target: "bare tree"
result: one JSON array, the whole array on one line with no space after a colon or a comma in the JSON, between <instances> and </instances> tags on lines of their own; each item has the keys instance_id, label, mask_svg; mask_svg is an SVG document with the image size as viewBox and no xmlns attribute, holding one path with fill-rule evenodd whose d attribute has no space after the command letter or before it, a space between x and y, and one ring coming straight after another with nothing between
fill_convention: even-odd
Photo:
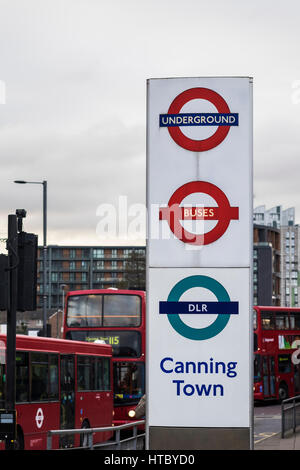
<instances>
[{"instance_id":1,"label":"bare tree","mask_svg":"<svg viewBox=\"0 0 300 470\"><path fill-rule=\"evenodd\" d=\"M145 254L137 250L133 250L126 261L125 264L123 276L123 280L119 282L118 286L119 288L135 290L145 290L146 278L146 265Z\"/></svg>"}]
</instances>

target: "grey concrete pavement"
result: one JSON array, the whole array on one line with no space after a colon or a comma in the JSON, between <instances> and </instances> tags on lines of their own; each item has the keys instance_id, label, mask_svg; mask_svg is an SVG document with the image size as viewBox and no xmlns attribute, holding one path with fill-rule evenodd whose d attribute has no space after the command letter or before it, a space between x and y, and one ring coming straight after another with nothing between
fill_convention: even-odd
<instances>
[{"instance_id":1,"label":"grey concrete pavement","mask_svg":"<svg viewBox=\"0 0 300 470\"><path fill-rule=\"evenodd\" d=\"M259 441L254 444L254 450L300 450L300 433L299 431L295 433L290 432L285 438L281 438L281 432L275 434Z\"/></svg>"}]
</instances>

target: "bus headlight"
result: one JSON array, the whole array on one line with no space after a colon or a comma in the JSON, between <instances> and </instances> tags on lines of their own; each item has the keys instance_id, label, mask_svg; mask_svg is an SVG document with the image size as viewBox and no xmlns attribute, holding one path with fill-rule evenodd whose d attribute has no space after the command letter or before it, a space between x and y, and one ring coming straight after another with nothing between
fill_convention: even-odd
<instances>
[{"instance_id":1,"label":"bus headlight","mask_svg":"<svg viewBox=\"0 0 300 470\"><path fill-rule=\"evenodd\" d=\"M131 410L128 412L128 416L131 418L134 418L135 416L135 410L131 409L133 410Z\"/></svg>"}]
</instances>

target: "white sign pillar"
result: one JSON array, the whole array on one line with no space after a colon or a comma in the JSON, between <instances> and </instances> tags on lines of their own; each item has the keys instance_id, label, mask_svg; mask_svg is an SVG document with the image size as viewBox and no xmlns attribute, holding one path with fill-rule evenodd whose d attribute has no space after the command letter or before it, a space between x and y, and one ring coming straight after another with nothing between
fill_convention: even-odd
<instances>
[{"instance_id":1,"label":"white sign pillar","mask_svg":"<svg viewBox=\"0 0 300 470\"><path fill-rule=\"evenodd\" d=\"M247 77L149 79L147 93L147 193L148 223L147 268L147 378L147 437L149 449L157 450L184 449L248 449L252 447L252 250L252 79Z\"/></svg>"}]
</instances>

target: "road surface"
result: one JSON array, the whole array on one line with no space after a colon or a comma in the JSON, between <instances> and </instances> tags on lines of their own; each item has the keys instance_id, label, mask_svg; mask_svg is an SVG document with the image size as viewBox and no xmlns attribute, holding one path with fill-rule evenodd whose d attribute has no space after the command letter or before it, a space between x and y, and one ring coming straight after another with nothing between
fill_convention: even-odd
<instances>
[{"instance_id":1,"label":"road surface","mask_svg":"<svg viewBox=\"0 0 300 470\"><path fill-rule=\"evenodd\" d=\"M269 402L262 404L255 404L254 409L254 443L257 443L281 431L281 405L277 402Z\"/></svg>"}]
</instances>

